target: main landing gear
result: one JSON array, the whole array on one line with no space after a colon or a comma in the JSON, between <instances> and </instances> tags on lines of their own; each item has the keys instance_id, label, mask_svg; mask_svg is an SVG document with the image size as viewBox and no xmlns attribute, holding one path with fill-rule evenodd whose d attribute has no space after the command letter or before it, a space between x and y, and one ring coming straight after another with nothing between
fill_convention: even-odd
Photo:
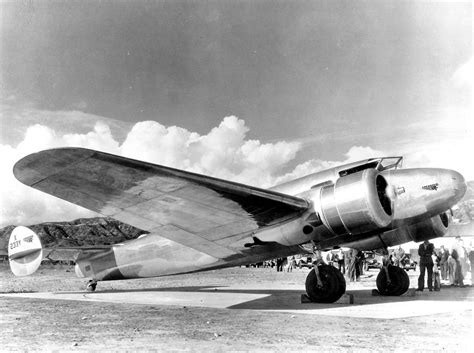
<instances>
[{"instance_id":1,"label":"main landing gear","mask_svg":"<svg viewBox=\"0 0 474 353\"><path fill-rule=\"evenodd\" d=\"M306 289L307 295L312 302L321 303L333 303L340 299L345 292L346 288L346 282L344 277L339 270L332 266L324 264L321 251L312 241L312 250L314 257L313 268L309 273L306 279Z\"/></svg>"},{"instance_id":2,"label":"main landing gear","mask_svg":"<svg viewBox=\"0 0 474 353\"><path fill-rule=\"evenodd\" d=\"M334 267L323 263L320 255L315 262L315 266L309 273L306 279L306 289L307 295L312 302L319 303L333 303L340 299L346 290L346 282L344 277L340 271ZM389 264L388 259L384 257L383 266L377 277L376 283L379 294L387 296L399 296L403 294L408 290L410 282L408 274L401 268Z\"/></svg>"},{"instance_id":3,"label":"main landing gear","mask_svg":"<svg viewBox=\"0 0 474 353\"><path fill-rule=\"evenodd\" d=\"M377 289L381 295L392 296L399 296L405 293L408 289L410 284L409 277L405 270L399 267L388 264L384 264L377 277L376 281Z\"/></svg>"},{"instance_id":4,"label":"main landing gear","mask_svg":"<svg viewBox=\"0 0 474 353\"><path fill-rule=\"evenodd\" d=\"M344 277L340 271L334 267L329 265L321 264L314 267L309 273L306 279L306 291L308 296L312 302L323 303L332 303L337 301L345 293L346 287L346 283Z\"/></svg>"},{"instance_id":5,"label":"main landing gear","mask_svg":"<svg viewBox=\"0 0 474 353\"><path fill-rule=\"evenodd\" d=\"M344 277L338 269L330 265L320 264L312 269L309 273L306 279L306 292L311 301L317 303L333 303L340 299L346 290L346 282ZM396 266L387 265L383 266L377 277L376 281L377 289L381 295L390 296L399 296L403 294L408 290L410 282L408 274L402 269Z\"/></svg>"}]
</instances>

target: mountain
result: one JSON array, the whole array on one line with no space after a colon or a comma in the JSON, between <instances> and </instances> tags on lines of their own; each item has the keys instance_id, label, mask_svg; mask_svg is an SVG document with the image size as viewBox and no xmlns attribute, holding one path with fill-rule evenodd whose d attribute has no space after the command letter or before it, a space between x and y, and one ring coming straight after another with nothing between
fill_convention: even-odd
<instances>
[{"instance_id":1,"label":"mountain","mask_svg":"<svg viewBox=\"0 0 474 353\"><path fill-rule=\"evenodd\" d=\"M453 212L452 222L450 225L448 233L453 236L457 235L464 236L474 236L474 181L467 181L467 189L466 193L459 203L452 208Z\"/></svg>"},{"instance_id":2,"label":"mountain","mask_svg":"<svg viewBox=\"0 0 474 353\"><path fill-rule=\"evenodd\" d=\"M66 247L90 246L103 245L110 245L137 238L141 235L147 232L111 218L99 218L79 219L69 222L48 222L29 226L33 231L37 233L41 240L44 248L48 248L50 244ZM7 250L8 240L11 232L16 226L12 225L0 229L0 253Z\"/></svg>"}]
</instances>

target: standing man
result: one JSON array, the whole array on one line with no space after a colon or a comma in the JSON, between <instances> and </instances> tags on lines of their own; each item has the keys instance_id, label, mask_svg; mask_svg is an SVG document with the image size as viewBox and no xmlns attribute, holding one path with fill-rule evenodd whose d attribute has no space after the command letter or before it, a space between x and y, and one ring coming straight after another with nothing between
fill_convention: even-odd
<instances>
[{"instance_id":1,"label":"standing man","mask_svg":"<svg viewBox=\"0 0 474 353\"><path fill-rule=\"evenodd\" d=\"M359 250L358 252L357 250L357 254L356 256L357 260L356 277L356 281L360 281L360 277L363 273L363 269L364 265L365 257L363 252Z\"/></svg>"},{"instance_id":2,"label":"standing man","mask_svg":"<svg viewBox=\"0 0 474 353\"><path fill-rule=\"evenodd\" d=\"M474 270L473 272L474 266L474 248L472 243L471 241L469 248L468 254L468 258L470 263L471 281L471 286L474 286Z\"/></svg>"},{"instance_id":3,"label":"standing man","mask_svg":"<svg viewBox=\"0 0 474 353\"><path fill-rule=\"evenodd\" d=\"M451 257L454 262L454 286L464 287L464 282L463 284L464 277L462 263L462 261L466 261L465 258L465 250L460 236L456 236L455 241L451 249Z\"/></svg>"},{"instance_id":4,"label":"standing man","mask_svg":"<svg viewBox=\"0 0 474 353\"><path fill-rule=\"evenodd\" d=\"M276 262L277 272L283 272L284 260L284 258L277 258Z\"/></svg>"},{"instance_id":5,"label":"standing man","mask_svg":"<svg viewBox=\"0 0 474 353\"><path fill-rule=\"evenodd\" d=\"M468 266L467 263L467 254L466 250L464 246L464 243L460 236L455 236L455 241L453 247L457 252L458 258L454 260L456 260L458 264L462 274L463 279L466 275Z\"/></svg>"},{"instance_id":6,"label":"standing man","mask_svg":"<svg viewBox=\"0 0 474 353\"><path fill-rule=\"evenodd\" d=\"M417 291L423 291L424 287L424 282L425 268L428 275L427 282L429 291L432 291L433 281L432 274L433 276L433 263L432 256L434 252L434 245L427 240L425 240L419 247L418 252L420 259L420 274L418 280L418 287Z\"/></svg>"},{"instance_id":7,"label":"standing man","mask_svg":"<svg viewBox=\"0 0 474 353\"><path fill-rule=\"evenodd\" d=\"M341 248L339 248L336 254L337 258L338 266L339 269L342 274L345 274L346 270L345 268L345 264L344 253Z\"/></svg>"},{"instance_id":8,"label":"standing man","mask_svg":"<svg viewBox=\"0 0 474 353\"><path fill-rule=\"evenodd\" d=\"M349 255L349 260L348 275L349 279L351 282L355 281L357 276L356 272L357 262L357 256L356 258L357 250L355 249L351 249Z\"/></svg>"},{"instance_id":9,"label":"standing man","mask_svg":"<svg viewBox=\"0 0 474 353\"><path fill-rule=\"evenodd\" d=\"M440 252L439 251L440 259L440 265L441 279L443 280L447 280L448 278L448 260L449 254L447 250L445 249L444 245L441 245Z\"/></svg>"},{"instance_id":10,"label":"standing man","mask_svg":"<svg viewBox=\"0 0 474 353\"><path fill-rule=\"evenodd\" d=\"M395 266L402 267L403 267L404 263L403 262L405 257L405 253L404 249L400 246L399 246L395 253Z\"/></svg>"}]
</instances>

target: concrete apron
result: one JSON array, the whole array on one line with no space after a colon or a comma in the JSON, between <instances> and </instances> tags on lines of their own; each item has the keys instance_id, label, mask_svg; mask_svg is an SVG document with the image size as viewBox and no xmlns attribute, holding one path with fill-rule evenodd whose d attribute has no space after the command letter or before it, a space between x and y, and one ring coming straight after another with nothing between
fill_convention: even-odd
<instances>
[{"instance_id":1,"label":"concrete apron","mask_svg":"<svg viewBox=\"0 0 474 353\"><path fill-rule=\"evenodd\" d=\"M449 288L443 289L439 292L425 292L397 297L372 296L371 291L367 290L349 290L348 295L353 295L354 305L343 298L335 304L301 303L301 295L305 291L293 289L254 289L246 287L196 287L181 290L177 288L138 290L83 292L8 293L0 294L0 297L45 299L50 300L72 300L111 303L166 306L197 307L227 309L239 309L295 313L317 315L383 319L404 318L455 312L472 311L474 302L474 291L473 287L461 288Z\"/></svg>"}]
</instances>

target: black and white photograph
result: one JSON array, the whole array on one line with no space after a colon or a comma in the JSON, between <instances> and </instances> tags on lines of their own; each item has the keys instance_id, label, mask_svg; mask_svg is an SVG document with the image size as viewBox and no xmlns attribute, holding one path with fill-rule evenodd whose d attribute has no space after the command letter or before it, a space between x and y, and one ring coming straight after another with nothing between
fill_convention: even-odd
<instances>
[{"instance_id":1,"label":"black and white photograph","mask_svg":"<svg viewBox=\"0 0 474 353\"><path fill-rule=\"evenodd\" d=\"M81 352L471 352L474 329L474 212L473 5L472 1L428 0L290 0L0 0L0 351Z\"/></svg>"}]
</instances>

